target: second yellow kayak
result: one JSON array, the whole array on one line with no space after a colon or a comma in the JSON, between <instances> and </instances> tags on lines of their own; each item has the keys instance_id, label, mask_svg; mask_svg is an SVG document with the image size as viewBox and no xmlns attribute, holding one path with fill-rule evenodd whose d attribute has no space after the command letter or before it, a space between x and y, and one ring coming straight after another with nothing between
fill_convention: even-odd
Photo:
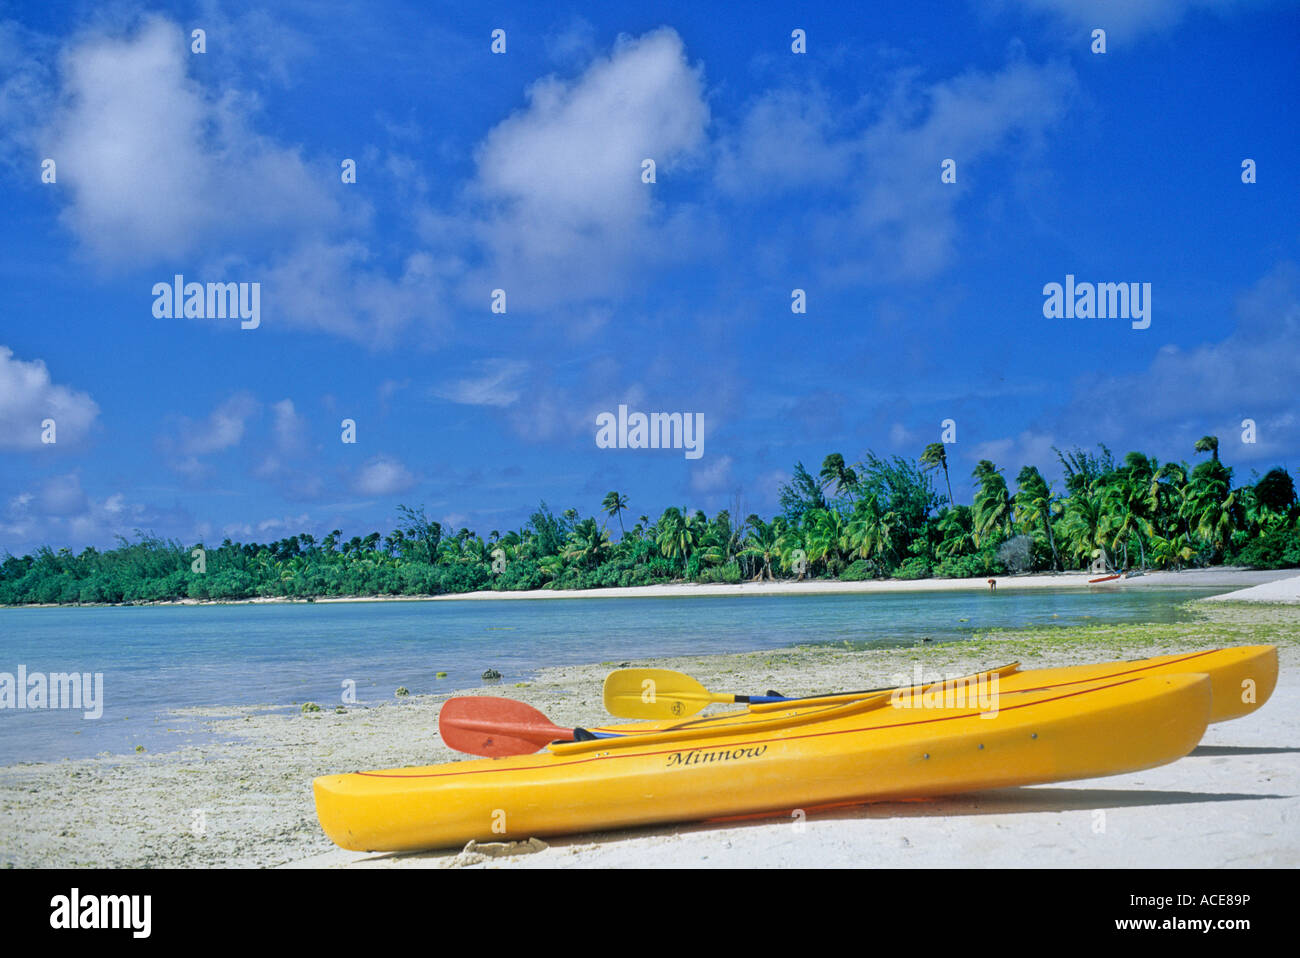
<instances>
[{"instance_id":1,"label":"second yellow kayak","mask_svg":"<svg viewBox=\"0 0 1300 958\"><path fill-rule=\"evenodd\" d=\"M1172 654L1133 660L1041 669L1021 670L1019 662L954 679L924 683L918 677L917 684L893 690L893 701L907 700L912 704L923 704L923 700L945 695L950 704L955 697L979 695L991 689L995 695L1038 689L1065 689L1096 681L1196 672L1208 675L1212 690L1211 724L1238 718L1253 712L1268 700L1277 684L1278 658L1276 645L1255 645ZM748 710L756 719L799 703L829 705L862 699L865 693L857 692L750 705ZM659 719L590 727L594 731L628 734L690 724L705 720Z\"/></svg>"}]
</instances>

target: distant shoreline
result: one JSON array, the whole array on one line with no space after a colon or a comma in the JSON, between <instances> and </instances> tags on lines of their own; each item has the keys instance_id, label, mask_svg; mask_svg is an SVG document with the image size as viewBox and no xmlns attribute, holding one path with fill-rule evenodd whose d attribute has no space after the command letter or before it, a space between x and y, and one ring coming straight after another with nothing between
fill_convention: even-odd
<instances>
[{"instance_id":1,"label":"distant shoreline","mask_svg":"<svg viewBox=\"0 0 1300 958\"><path fill-rule=\"evenodd\" d=\"M38 604L0 607L13 609L142 606L163 606L452 601L535 600L606 598L662 598L914 593L919 592L990 592L987 578L938 579L928 578L912 580L891 579L858 581L820 580L784 580L733 584L669 583L643 586L569 590L482 591L436 595L325 596L312 598L275 597L223 600L185 599L136 603ZM1241 590L1300 576L1300 569L1276 570L1255 570L1236 567L1220 567L1169 572L1150 572L1137 577L1096 584L1088 582L1097 574L1080 572L993 577L998 592L1049 589L1094 589L1108 591L1159 588L1195 588Z\"/></svg>"}]
</instances>

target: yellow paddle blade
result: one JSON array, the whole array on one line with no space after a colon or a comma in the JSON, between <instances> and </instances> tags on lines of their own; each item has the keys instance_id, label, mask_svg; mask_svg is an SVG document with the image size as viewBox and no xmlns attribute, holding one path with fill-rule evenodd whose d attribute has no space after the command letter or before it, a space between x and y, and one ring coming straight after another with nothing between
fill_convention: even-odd
<instances>
[{"instance_id":1,"label":"yellow paddle blade","mask_svg":"<svg viewBox=\"0 0 1300 958\"><path fill-rule=\"evenodd\" d=\"M717 702L735 702L735 696L710 692L691 676L671 670L656 668L630 668L612 671L605 680L603 694L605 708L611 715L630 718L661 719L679 718L696 714L710 704Z\"/></svg>"}]
</instances>

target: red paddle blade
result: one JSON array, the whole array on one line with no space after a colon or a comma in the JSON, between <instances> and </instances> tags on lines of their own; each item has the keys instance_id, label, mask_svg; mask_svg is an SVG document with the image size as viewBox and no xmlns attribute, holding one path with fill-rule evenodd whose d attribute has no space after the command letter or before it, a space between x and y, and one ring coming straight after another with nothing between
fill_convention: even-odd
<instances>
[{"instance_id":1,"label":"red paddle blade","mask_svg":"<svg viewBox=\"0 0 1300 958\"><path fill-rule=\"evenodd\" d=\"M457 751L490 757L500 757L533 753L555 740L573 740L573 730L558 727L538 710L521 702L508 699L484 696L464 696L450 699L442 705L439 716L439 731L446 744Z\"/></svg>"}]
</instances>

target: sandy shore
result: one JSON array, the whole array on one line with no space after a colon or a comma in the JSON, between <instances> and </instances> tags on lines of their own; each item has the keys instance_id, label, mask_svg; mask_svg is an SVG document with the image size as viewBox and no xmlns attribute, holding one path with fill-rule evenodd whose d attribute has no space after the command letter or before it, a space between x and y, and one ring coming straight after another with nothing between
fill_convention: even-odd
<instances>
[{"instance_id":1,"label":"sandy shore","mask_svg":"<svg viewBox=\"0 0 1300 958\"><path fill-rule=\"evenodd\" d=\"M1300 606L1198 605L1198 621L1178 624L1015 630L957 643L888 650L850 651L820 647L655 662L690 672L714 688L778 688L789 694L882 684L919 664L926 670L958 673L1015 660L1034 667L1114 659L1225 645L1273 641L1281 647L1282 677L1272 700L1250 717L1213 727L1194 755L1166 767L1107 779L976 794L942 801L877 804L810 815L802 832L786 820L669 826L561 839L532 854L502 859L448 852L400 856L354 854L336 849L322 834L315 818L309 783L314 776L347 770L434 763L462 758L443 747L435 730L440 698L420 696L375 707L305 714L254 708L189 711L219 735L217 744L166 752L0 768L0 865L146 867L516 867L889 865L894 866L1300 866L1300 764ZM490 690L535 704L560 724L589 724L602 715L599 693L607 664L546 670L534 682Z\"/></svg>"},{"instance_id":2,"label":"sandy shore","mask_svg":"<svg viewBox=\"0 0 1300 958\"><path fill-rule=\"evenodd\" d=\"M1220 595L1210 597L1204 600L1208 602L1235 602L1300 604L1300 576L1272 581Z\"/></svg>"},{"instance_id":3,"label":"sandy shore","mask_svg":"<svg viewBox=\"0 0 1300 958\"><path fill-rule=\"evenodd\" d=\"M872 580L857 582L830 580L784 580L730 584L671 583L645 586L571 590L484 591L443 595L318 597L309 600L319 604L338 603L423 601L546 600L594 598L657 598L843 594L878 594L953 591L988 591L987 578L929 578L914 580ZM1088 581L1098 577L1092 573L1075 572L995 577L997 590L1197 588L1238 590L1297 576L1297 570L1257 570L1226 566L1173 572L1150 572L1137 577L1095 584ZM188 599L142 603L137 605L189 605L305 603L303 598L261 597L242 600L210 600ZM33 605L26 608L58 607Z\"/></svg>"},{"instance_id":4,"label":"sandy shore","mask_svg":"<svg viewBox=\"0 0 1300 958\"><path fill-rule=\"evenodd\" d=\"M988 579L948 579L930 578L913 580L873 580L858 582L818 580L709 584L683 583L636 587L557 591L544 589L509 592L487 591L435 597L441 601L470 600L653 597L839 594L907 593L941 591L989 591ZM1089 579L1098 577L1090 573L1045 574L995 577L998 590L1188 588L1244 588L1295 576L1297 570L1255 570L1221 567L1173 572L1152 572L1135 578L1092 584Z\"/></svg>"}]
</instances>

